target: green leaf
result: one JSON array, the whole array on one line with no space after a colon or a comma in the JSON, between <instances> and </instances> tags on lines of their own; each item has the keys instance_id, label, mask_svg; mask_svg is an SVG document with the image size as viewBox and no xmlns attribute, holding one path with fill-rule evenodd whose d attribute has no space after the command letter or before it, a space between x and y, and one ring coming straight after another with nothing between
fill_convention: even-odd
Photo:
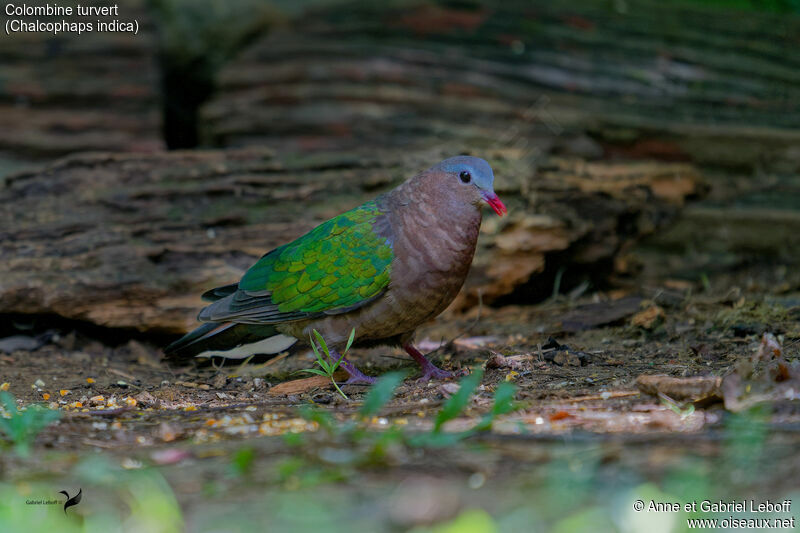
<instances>
[{"instance_id":1,"label":"green leaf","mask_svg":"<svg viewBox=\"0 0 800 533\"><path fill-rule=\"evenodd\" d=\"M368 417L375 416L387 402L391 400L395 390L405 377L406 372L393 372L382 375L371 388L359 410L359 414L363 417Z\"/></svg>"},{"instance_id":2,"label":"green leaf","mask_svg":"<svg viewBox=\"0 0 800 533\"><path fill-rule=\"evenodd\" d=\"M496 522L486 511L479 509L467 509L450 522L439 524L430 530L433 533L497 533L500 529ZM591 525L583 530L592 530Z\"/></svg>"},{"instance_id":3,"label":"green leaf","mask_svg":"<svg viewBox=\"0 0 800 533\"><path fill-rule=\"evenodd\" d=\"M322 350L325 354L326 356L330 357L330 352L328 347L324 339L320 333L315 329L313 331L314 336L316 337L319 344Z\"/></svg>"},{"instance_id":4,"label":"green leaf","mask_svg":"<svg viewBox=\"0 0 800 533\"><path fill-rule=\"evenodd\" d=\"M505 382L497 386L494 396L494 402L491 411L484 416L475 428L476 431L487 431L491 429L494 419L498 416L509 413L517 409L517 405L514 401L514 397L517 389L515 385Z\"/></svg>"},{"instance_id":5,"label":"green leaf","mask_svg":"<svg viewBox=\"0 0 800 533\"><path fill-rule=\"evenodd\" d=\"M513 383L503 382L498 385L495 391L493 408L491 412L495 415L503 415L511 412L517 409L514 400L517 390L517 388Z\"/></svg>"},{"instance_id":6,"label":"green leaf","mask_svg":"<svg viewBox=\"0 0 800 533\"><path fill-rule=\"evenodd\" d=\"M453 433L445 432L427 432L411 436L408 441L409 445L413 447L443 448L453 446L459 443L459 442L474 433L471 431Z\"/></svg>"},{"instance_id":7,"label":"green leaf","mask_svg":"<svg viewBox=\"0 0 800 533\"><path fill-rule=\"evenodd\" d=\"M483 370L479 368L475 368L469 376L467 376L460 381L460 386L457 392L447 400L441 410L437 414L433 431L438 433L441 429L443 424L459 416L468 404L472 394L479 384L483 375Z\"/></svg>"},{"instance_id":8,"label":"green leaf","mask_svg":"<svg viewBox=\"0 0 800 533\"><path fill-rule=\"evenodd\" d=\"M236 451L231 458L231 469L234 475L241 476L249 473L255 458L255 452L253 448L249 447L245 447Z\"/></svg>"},{"instance_id":9,"label":"green leaf","mask_svg":"<svg viewBox=\"0 0 800 533\"><path fill-rule=\"evenodd\" d=\"M319 375L325 377L329 377L327 373L321 370L317 369L305 369L298 371L301 372L305 372L314 374Z\"/></svg>"},{"instance_id":10,"label":"green leaf","mask_svg":"<svg viewBox=\"0 0 800 533\"><path fill-rule=\"evenodd\" d=\"M16 402L13 395L5 391L0 391L0 399L6 412L12 416L12 418L17 415L17 411Z\"/></svg>"},{"instance_id":11,"label":"green leaf","mask_svg":"<svg viewBox=\"0 0 800 533\"><path fill-rule=\"evenodd\" d=\"M60 412L48 409L38 405L30 405L24 410L18 410L13 395L4 391L0 391L0 401L3 405L5 411L9 414L10 418L0 417L0 429L16 447L18 454L27 455L29 446L46 426L60 418Z\"/></svg>"},{"instance_id":12,"label":"green leaf","mask_svg":"<svg viewBox=\"0 0 800 533\"><path fill-rule=\"evenodd\" d=\"M327 431L332 433L335 427L335 420L329 413L322 411L310 405L303 405L299 411L300 416L304 419L312 422L316 422L319 426Z\"/></svg>"},{"instance_id":13,"label":"green leaf","mask_svg":"<svg viewBox=\"0 0 800 533\"><path fill-rule=\"evenodd\" d=\"M323 360L318 360L316 363L325 371L326 375L330 375L334 372L331 371L331 364Z\"/></svg>"},{"instance_id":14,"label":"green leaf","mask_svg":"<svg viewBox=\"0 0 800 533\"><path fill-rule=\"evenodd\" d=\"M353 328L350 335L344 351L343 355L347 353L352 345L354 341L355 337L355 332L356 332L355 328Z\"/></svg>"},{"instance_id":15,"label":"green leaf","mask_svg":"<svg viewBox=\"0 0 800 533\"><path fill-rule=\"evenodd\" d=\"M318 348L312 337L310 336L309 340L313 351L318 360L321 360L321 356Z\"/></svg>"}]
</instances>

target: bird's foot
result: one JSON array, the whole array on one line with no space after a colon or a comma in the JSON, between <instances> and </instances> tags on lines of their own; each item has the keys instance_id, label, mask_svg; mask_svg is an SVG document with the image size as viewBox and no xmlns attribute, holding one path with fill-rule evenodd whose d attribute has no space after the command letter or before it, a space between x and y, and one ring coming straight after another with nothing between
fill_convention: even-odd
<instances>
[{"instance_id":1,"label":"bird's foot","mask_svg":"<svg viewBox=\"0 0 800 533\"><path fill-rule=\"evenodd\" d=\"M418 380L419 383L423 383L433 379L448 379L456 376L456 373L439 368L432 363L420 352L411 344L407 344L403 346L407 352L420 366L422 371L422 375Z\"/></svg>"},{"instance_id":2,"label":"bird's foot","mask_svg":"<svg viewBox=\"0 0 800 533\"><path fill-rule=\"evenodd\" d=\"M331 357L336 361L341 360L340 367L344 369L348 373L349 377L347 381L343 384L349 385L354 384L373 384L376 382L376 378L367 375L362 372L353 364L334 350L330 350Z\"/></svg>"},{"instance_id":3,"label":"bird's foot","mask_svg":"<svg viewBox=\"0 0 800 533\"><path fill-rule=\"evenodd\" d=\"M456 373L442 369L437 367L430 362L428 368L423 368L423 372L421 377L416 381L419 383L424 383L432 379L446 379L450 378L455 377Z\"/></svg>"}]
</instances>

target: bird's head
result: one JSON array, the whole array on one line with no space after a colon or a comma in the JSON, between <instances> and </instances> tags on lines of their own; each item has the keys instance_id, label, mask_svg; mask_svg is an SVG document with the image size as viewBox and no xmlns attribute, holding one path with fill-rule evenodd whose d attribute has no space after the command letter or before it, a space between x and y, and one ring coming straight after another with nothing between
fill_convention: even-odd
<instances>
[{"instance_id":1,"label":"bird's head","mask_svg":"<svg viewBox=\"0 0 800 533\"><path fill-rule=\"evenodd\" d=\"M492 169L486 161L477 157L465 156L458 156L444 160L429 170L437 177L437 186L443 189L442 194L457 198L463 202L479 207L484 203L489 205L499 216L503 216L507 211L506 207L494 191L493 187L494 177Z\"/></svg>"}]
</instances>

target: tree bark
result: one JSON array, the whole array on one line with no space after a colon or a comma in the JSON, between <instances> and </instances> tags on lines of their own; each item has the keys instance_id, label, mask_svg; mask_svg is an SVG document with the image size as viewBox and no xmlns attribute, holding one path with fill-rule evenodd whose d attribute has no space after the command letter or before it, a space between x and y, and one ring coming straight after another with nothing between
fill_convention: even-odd
<instances>
[{"instance_id":1,"label":"tree bark","mask_svg":"<svg viewBox=\"0 0 800 533\"><path fill-rule=\"evenodd\" d=\"M733 169L791 172L800 169L799 135L795 128L800 121L800 60L791 36L800 34L800 16L640 0L619 3L579 0L571 2L511 1L446 7L427 1L395 8L385 4L359 2L312 10L259 40L226 67L219 77L219 92L203 110L206 143L217 146L268 145L274 147L340 149L373 146L484 148L501 145L594 157L688 161Z\"/></svg>"},{"instance_id":2,"label":"tree bark","mask_svg":"<svg viewBox=\"0 0 800 533\"><path fill-rule=\"evenodd\" d=\"M151 154L84 154L65 158L44 169L8 176L0 192L0 314L52 314L105 327L176 333L190 329L202 304L199 295L210 287L235 282L261 254L308 231L317 224L372 197L448 155L429 153L424 162L399 150L354 154L320 154L302 157L279 156L264 148ZM701 191L698 174L684 163L589 163L575 158L521 159L500 150L489 156L497 175L497 191L510 208L508 217L501 219L487 212L470 277L455 307L461 309L476 304L480 293L487 304L508 299L527 302L537 297L536 280L563 267L577 274L602 278L618 253L671 218L687 196Z\"/></svg>"}]
</instances>

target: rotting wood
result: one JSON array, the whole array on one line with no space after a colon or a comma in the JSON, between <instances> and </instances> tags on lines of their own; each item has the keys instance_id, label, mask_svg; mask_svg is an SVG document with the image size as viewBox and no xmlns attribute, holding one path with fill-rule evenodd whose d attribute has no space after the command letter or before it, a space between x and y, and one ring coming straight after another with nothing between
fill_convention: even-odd
<instances>
[{"instance_id":1,"label":"rotting wood","mask_svg":"<svg viewBox=\"0 0 800 533\"><path fill-rule=\"evenodd\" d=\"M189 330L202 303L198 295L211 287L236 281L263 253L305 233L319 223L370 198L449 154L431 153L423 167L418 154L410 158L393 151L364 155L319 154L312 156L277 156L265 149L150 154L85 154L65 158L43 169L9 176L0 190L0 300L0 314L48 314L106 327L177 333ZM470 277L452 309L458 310L508 297L531 302L531 285L545 268L552 272L563 266L600 277L619 252L670 219L680 207L684 193L700 190L700 177L690 165L681 163L587 164L576 157L523 162L498 153L488 155L497 172L497 191L510 208L507 218L486 214ZM663 178L672 175L680 193L664 193Z\"/></svg>"}]
</instances>

